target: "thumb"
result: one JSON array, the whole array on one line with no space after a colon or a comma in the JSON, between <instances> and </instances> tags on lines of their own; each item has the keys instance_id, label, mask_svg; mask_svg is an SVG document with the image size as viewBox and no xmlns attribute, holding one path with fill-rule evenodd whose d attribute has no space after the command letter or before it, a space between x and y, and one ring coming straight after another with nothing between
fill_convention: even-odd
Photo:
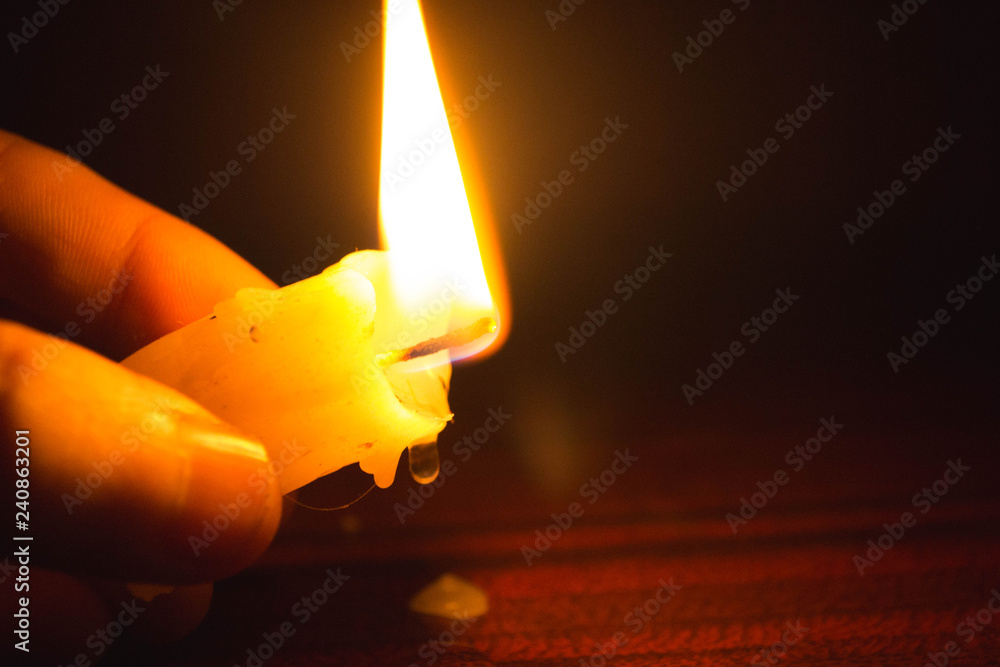
<instances>
[{"instance_id":1,"label":"thumb","mask_svg":"<svg viewBox=\"0 0 1000 667\"><path fill-rule=\"evenodd\" d=\"M277 529L281 508L278 487L266 472L267 453L261 444L246 438L187 397L74 344L16 324L0 321L0 437L4 440L6 488L28 488L31 520L17 534L32 537L32 553L42 564L73 573L169 584L216 580L244 568L266 548ZM15 447L15 432L26 431L27 447ZM12 471L27 466L28 477Z\"/></svg>"}]
</instances>

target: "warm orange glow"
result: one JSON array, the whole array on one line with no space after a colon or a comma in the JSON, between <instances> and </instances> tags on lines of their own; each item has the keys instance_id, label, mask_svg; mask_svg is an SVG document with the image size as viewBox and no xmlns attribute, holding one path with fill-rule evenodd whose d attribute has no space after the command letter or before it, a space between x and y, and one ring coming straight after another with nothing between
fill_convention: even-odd
<instances>
[{"instance_id":1,"label":"warm orange glow","mask_svg":"<svg viewBox=\"0 0 1000 667\"><path fill-rule=\"evenodd\" d=\"M504 325L498 303L507 303L504 296L498 302L493 293L504 288L499 270L488 279L455 147L435 72L418 0L392 0L385 5L386 14L379 218L383 246L390 250L393 294L404 311L428 313L439 319L438 331L463 327L482 317L494 317L499 331L450 352L452 361L483 351L497 340ZM492 260L496 254L494 247L485 254ZM493 234L482 235L493 242Z\"/></svg>"}]
</instances>

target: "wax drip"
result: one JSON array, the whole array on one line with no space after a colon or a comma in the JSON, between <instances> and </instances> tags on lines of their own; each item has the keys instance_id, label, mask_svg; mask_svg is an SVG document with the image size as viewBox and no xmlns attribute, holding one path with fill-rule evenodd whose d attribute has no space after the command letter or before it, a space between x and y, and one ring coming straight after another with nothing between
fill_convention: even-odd
<instances>
[{"instance_id":1,"label":"wax drip","mask_svg":"<svg viewBox=\"0 0 1000 667\"><path fill-rule=\"evenodd\" d=\"M465 327L453 330L442 336L427 340L405 349L393 350L375 355L376 362L380 367L385 368L393 364L433 354L440 351L470 343L480 337L496 330L496 322L492 318L484 317ZM412 478L420 484L427 484L433 482L439 474L440 460L436 442L416 444L409 446L409 468Z\"/></svg>"},{"instance_id":2,"label":"wax drip","mask_svg":"<svg viewBox=\"0 0 1000 667\"><path fill-rule=\"evenodd\" d=\"M409 470L414 480L421 484L427 484L433 482L439 473L440 461L436 442L431 442L412 445L408 448L409 452Z\"/></svg>"}]
</instances>

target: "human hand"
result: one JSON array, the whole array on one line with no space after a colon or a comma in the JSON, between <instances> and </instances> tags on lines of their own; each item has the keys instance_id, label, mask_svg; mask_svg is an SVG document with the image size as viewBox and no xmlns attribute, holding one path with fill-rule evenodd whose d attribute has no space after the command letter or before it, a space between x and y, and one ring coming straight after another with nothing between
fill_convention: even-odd
<instances>
[{"instance_id":1,"label":"human hand","mask_svg":"<svg viewBox=\"0 0 1000 667\"><path fill-rule=\"evenodd\" d=\"M33 541L10 542L13 551L26 545L30 552L28 589L16 589L18 558L10 555L0 574L5 599L30 598L31 657L41 654L71 661L81 653L92 659L104 640L90 641L96 631L107 627L130 599L119 582L142 582L183 586L158 598L134 624L154 635L173 637L192 629L208 609L212 582L245 568L266 548L278 527L281 497L273 481L206 549L193 550L188 538L202 535L204 523L245 490L247 479L268 462L264 446L245 436L181 394L113 362L161 336L211 312L214 305L244 287L275 287L268 279L233 252L203 232L112 185L81 164L57 180L51 164L66 157L0 129L0 439L4 452L2 475L5 499L15 493L15 431L29 431L29 528L12 532Z\"/></svg>"}]
</instances>

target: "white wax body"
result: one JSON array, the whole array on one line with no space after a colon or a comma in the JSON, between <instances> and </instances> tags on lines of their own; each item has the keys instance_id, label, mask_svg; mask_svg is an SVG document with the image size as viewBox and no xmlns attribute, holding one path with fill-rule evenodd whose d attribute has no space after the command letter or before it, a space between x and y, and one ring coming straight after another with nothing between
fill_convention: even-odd
<instances>
[{"instance_id":1,"label":"white wax body","mask_svg":"<svg viewBox=\"0 0 1000 667\"><path fill-rule=\"evenodd\" d=\"M433 441L452 416L446 401L451 368L446 351L437 353L442 364L430 369L408 371L409 362L382 369L375 362L375 354L400 347L397 342L412 339L406 328L410 318L392 298L386 252L364 251L353 253L319 275L277 290L243 289L233 298L216 305L213 314L160 338L126 359L122 364L172 387L193 398L221 418L263 442L270 455L283 494L356 461L383 489L392 483L401 452L411 445ZM445 333L447 317L422 326L421 340Z\"/></svg>"}]
</instances>

